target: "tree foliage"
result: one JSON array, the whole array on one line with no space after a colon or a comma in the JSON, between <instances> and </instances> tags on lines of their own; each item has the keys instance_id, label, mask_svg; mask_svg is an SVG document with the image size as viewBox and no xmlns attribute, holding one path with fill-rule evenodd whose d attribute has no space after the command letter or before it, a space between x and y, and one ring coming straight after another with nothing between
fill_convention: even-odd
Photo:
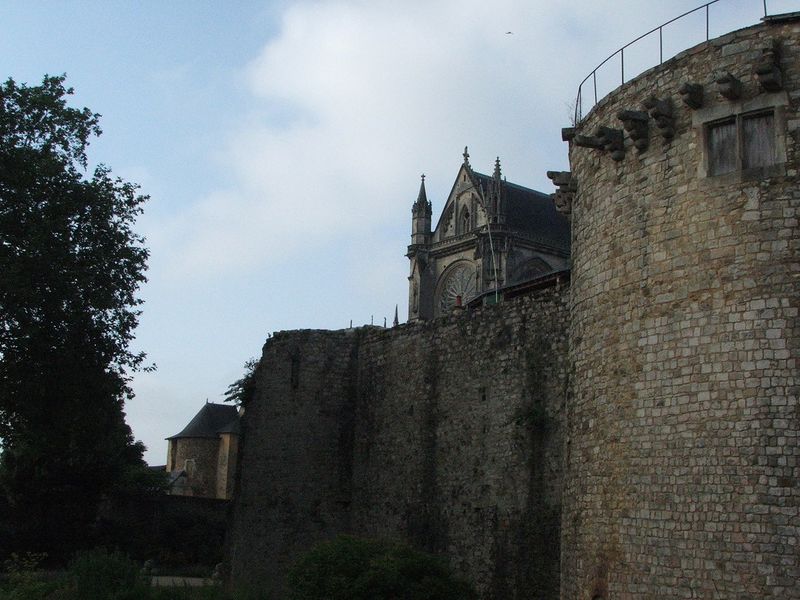
<instances>
[{"instance_id":1,"label":"tree foliage","mask_svg":"<svg viewBox=\"0 0 800 600\"><path fill-rule=\"evenodd\" d=\"M241 378L229 385L225 393L224 402L233 402L237 405L245 405L254 393L255 389L256 371L259 364L258 360L254 358L249 358L244 365L245 373Z\"/></svg>"},{"instance_id":2,"label":"tree foliage","mask_svg":"<svg viewBox=\"0 0 800 600\"><path fill-rule=\"evenodd\" d=\"M124 419L123 402L132 395L128 383L131 372L141 368L144 356L129 349L140 312L137 291L144 280L148 251L132 228L146 198L138 194L136 185L111 176L109 169L100 165L87 177L87 147L91 138L101 134L98 114L66 105L72 90L64 87L64 76L46 77L40 86L19 85L11 79L0 85L0 331L0 480L11 508L24 509L45 529L58 517L51 508L68 506L76 526L91 520L97 498L123 476L127 468L141 465L142 443L135 443Z\"/></svg>"}]
</instances>

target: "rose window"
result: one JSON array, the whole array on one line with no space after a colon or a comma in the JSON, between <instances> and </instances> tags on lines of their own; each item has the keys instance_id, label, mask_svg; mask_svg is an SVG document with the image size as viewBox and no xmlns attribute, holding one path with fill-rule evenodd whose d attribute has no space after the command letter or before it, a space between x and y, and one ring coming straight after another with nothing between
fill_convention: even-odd
<instances>
[{"instance_id":1,"label":"rose window","mask_svg":"<svg viewBox=\"0 0 800 600\"><path fill-rule=\"evenodd\" d=\"M476 283L475 270L470 266L464 264L453 269L447 277L441 288L439 303L439 309L441 314L447 313L456 305L457 297L461 297L462 306L464 305L476 295Z\"/></svg>"}]
</instances>

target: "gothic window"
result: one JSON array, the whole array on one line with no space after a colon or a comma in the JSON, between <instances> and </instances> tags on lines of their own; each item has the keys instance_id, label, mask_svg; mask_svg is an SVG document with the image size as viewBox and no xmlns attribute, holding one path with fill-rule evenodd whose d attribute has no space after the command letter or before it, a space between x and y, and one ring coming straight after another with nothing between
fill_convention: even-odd
<instances>
[{"instance_id":1,"label":"gothic window","mask_svg":"<svg viewBox=\"0 0 800 600\"><path fill-rule=\"evenodd\" d=\"M723 120L712 123L707 126L708 166L708 175L713 176L760 167L767 167L777 163L774 116L773 111L768 111L734 116Z\"/></svg>"},{"instance_id":2,"label":"gothic window","mask_svg":"<svg viewBox=\"0 0 800 600\"><path fill-rule=\"evenodd\" d=\"M467 233L472 229L471 225L470 212L465 206L462 211L461 218L461 233Z\"/></svg>"},{"instance_id":3,"label":"gothic window","mask_svg":"<svg viewBox=\"0 0 800 600\"><path fill-rule=\"evenodd\" d=\"M445 276L440 285L438 300L438 304L439 314L447 314L456 304L459 297L463 306L477 294L476 278L474 266L467 263L463 263L451 269Z\"/></svg>"},{"instance_id":4,"label":"gothic window","mask_svg":"<svg viewBox=\"0 0 800 600\"><path fill-rule=\"evenodd\" d=\"M442 228L442 237L455 234L455 228L454 207L455 203L450 203L445 209L441 218Z\"/></svg>"}]
</instances>

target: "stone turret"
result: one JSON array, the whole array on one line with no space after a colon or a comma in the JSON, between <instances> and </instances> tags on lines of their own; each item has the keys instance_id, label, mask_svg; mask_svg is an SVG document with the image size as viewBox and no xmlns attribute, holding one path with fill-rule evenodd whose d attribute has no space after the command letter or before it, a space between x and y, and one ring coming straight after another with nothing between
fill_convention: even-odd
<instances>
[{"instance_id":1,"label":"stone turret","mask_svg":"<svg viewBox=\"0 0 800 600\"><path fill-rule=\"evenodd\" d=\"M492 223L505 224L506 218L505 194L503 192L503 184L500 161L499 157L497 157L491 182L488 192L488 211Z\"/></svg>"},{"instance_id":2,"label":"stone turret","mask_svg":"<svg viewBox=\"0 0 800 600\"><path fill-rule=\"evenodd\" d=\"M424 245L430 242L432 209L431 203L428 201L425 188L425 175L421 175L421 182L418 197L412 208L412 228L411 245Z\"/></svg>"},{"instance_id":3,"label":"stone turret","mask_svg":"<svg viewBox=\"0 0 800 600\"><path fill-rule=\"evenodd\" d=\"M571 390L568 411L561 539L561 599L668 598L728 598L799 599L800 453L797 404L800 286L797 276L800 138L800 113L796 99L800 88L800 14L794 13L706 42L647 72L606 96L579 124L570 147L570 173L552 173L560 209L572 214L572 272L570 324ZM614 120L624 122L624 136L604 151L586 142Z\"/></svg>"}]
</instances>

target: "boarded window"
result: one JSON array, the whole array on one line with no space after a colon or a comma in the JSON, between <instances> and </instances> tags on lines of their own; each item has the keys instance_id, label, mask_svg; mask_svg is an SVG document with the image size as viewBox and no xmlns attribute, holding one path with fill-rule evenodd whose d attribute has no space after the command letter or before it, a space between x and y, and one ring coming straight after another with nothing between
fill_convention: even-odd
<instances>
[{"instance_id":1,"label":"boarded window","mask_svg":"<svg viewBox=\"0 0 800 600\"><path fill-rule=\"evenodd\" d=\"M708 174L712 176L744 170L775 165L778 161L774 111L761 112L735 116L723 121L712 123L707 126L708 142Z\"/></svg>"},{"instance_id":2,"label":"boarded window","mask_svg":"<svg viewBox=\"0 0 800 600\"><path fill-rule=\"evenodd\" d=\"M708 132L709 160L709 174L713 176L736 171L736 157L737 153L736 132L736 122L733 120L709 125Z\"/></svg>"},{"instance_id":3,"label":"boarded window","mask_svg":"<svg viewBox=\"0 0 800 600\"><path fill-rule=\"evenodd\" d=\"M744 169L771 165L776 163L774 137L775 139L773 113L769 113L747 116L742 119L742 165Z\"/></svg>"}]
</instances>

